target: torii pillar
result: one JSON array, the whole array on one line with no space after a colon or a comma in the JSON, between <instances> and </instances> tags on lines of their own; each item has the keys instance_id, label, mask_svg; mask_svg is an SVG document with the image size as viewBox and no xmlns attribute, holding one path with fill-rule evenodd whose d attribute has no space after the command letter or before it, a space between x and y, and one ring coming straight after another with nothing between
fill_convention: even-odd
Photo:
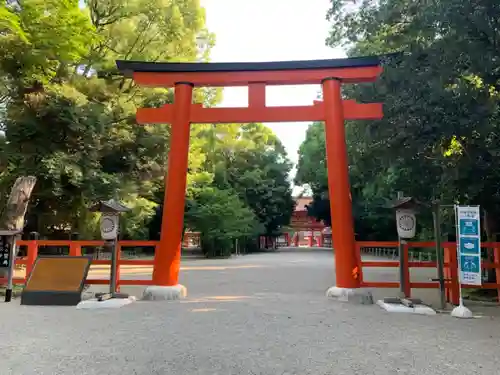
<instances>
[{"instance_id":1,"label":"torii pillar","mask_svg":"<svg viewBox=\"0 0 500 375\"><path fill-rule=\"evenodd\" d=\"M256 63L156 63L125 61L117 61L118 68L123 74L132 78L140 85L175 88L174 103L158 108L145 108L137 110L137 121L144 124L171 123L171 136L167 175L166 175L161 237L155 256L153 276L153 285L145 289L144 299L177 299L186 295L186 290L179 282L180 259L189 148L190 123L227 123L323 121L325 126L326 149L332 228L332 241L334 245L336 285L327 291L328 296L346 300L359 300L357 294L363 294L358 276L359 268L355 247L344 122L348 120L382 118L382 105L378 103L361 104L351 100L342 100L340 85L375 81L382 71L378 56L345 59ZM324 101L316 101L309 106L266 107L266 85L296 85L300 84L322 84ZM248 107L238 108L205 108L192 102L193 87L247 86L249 95Z\"/></svg>"},{"instance_id":2,"label":"torii pillar","mask_svg":"<svg viewBox=\"0 0 500 375\"><path fill-rule=\"evenodd\" d=\"M336 285L327 291L327 296L345 299L356 298L360 287L357 275L358 263L355 251L355 241L349 178L347 149L345 138L344 112L341 93L341 80L334 77L329 77L322 80L323 97L325 108L325 139L328 183L332 228L332 242L335 246L336 278ZM339 268L339 264L346 265Z\"/></svg>"}]
</instances>

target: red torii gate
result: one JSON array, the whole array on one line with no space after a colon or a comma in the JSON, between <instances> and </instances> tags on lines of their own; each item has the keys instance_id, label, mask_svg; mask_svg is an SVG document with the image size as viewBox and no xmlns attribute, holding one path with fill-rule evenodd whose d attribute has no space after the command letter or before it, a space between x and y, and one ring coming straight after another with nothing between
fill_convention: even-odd
<instances>
[{"instance_id":1,"label":"red torii gate","mask_svg":"<svg viewBox=\"0 0 500 375\"><path fill-rule=\"evenodd\" d=\"M172 287L173 293L167 288L156 288L154 292L159 294L158 298L178 298L184 288L178 284L181 253L181 241L183 224L190 130L190 123L300 122L311 121L325 121L326 150L332 223L332 238L335 245L336 288L341 294L359 287L351 202L344 120L369 119L382 119L382 103L360 104L354 101L342 99L341 84L346 83L374 82L382 72L379 57L360 57L355 58L324 60L251 63L160 63L129 61L117 61L117 67L124 75L132 78L140 85L156 87L175 87L174 103L158 108L143 108L137 110L137 121L142 124L171 123L171 137L165 188L160 244L155 257L153 283L160 287ZM309 106L266 107L266 85L283 85L321 84L323 92L323 101L316 101ZM213 87L236 86L247 86L249 99L247 108L205 108L201 105L192 103L193 87Z\"/></svg>"}]
</instances>

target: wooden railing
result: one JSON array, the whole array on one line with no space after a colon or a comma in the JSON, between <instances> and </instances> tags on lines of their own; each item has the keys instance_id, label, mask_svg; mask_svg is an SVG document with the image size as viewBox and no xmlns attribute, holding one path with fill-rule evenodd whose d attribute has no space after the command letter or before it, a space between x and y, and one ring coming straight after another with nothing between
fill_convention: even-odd
<instances>
[{"instance_id":1,"label":"wooden railing","mask_svg":"<svg viewBox=\"0 0 500 375\"><path fill-rule=\"evenodd\" d=\"M26 269L26 277L13 279L15 284L24 284L32 269L35 261L41 249L47 247L67 248L66 254L72 256L82 256L82 249L91 247L98 248L104 246L104 241L21 240L16 242L23 255L16 258L15 265L24 265ZM397 281L365 281L363 277L363 269L376 267L389 268L399 268L399 260L361 260L365 249L379 249L374 253L379 256L385 253L382 249L391 249L386 253L390 254L398 247L398 242L356 242L356 254L358 261L358 279L361 287L384 288L399 288L401 284ZM410 268L437 268L437 262L433 260L427 261L412 260L408 256L413 248L428 249L429 254L435 247L435 242L410 242L404 245L405 256L404 261L404 270L407 282L405 293L411 297L411 289L415 288L432 289L439 288L439 283L435 281L420 282L411 282ZM154 266L154 259L122 259L122 250L131 247L153 247L156 251L159 241L119 241L118 246L116 276L117 274L117 291L121 285L152 285L152 279L120 279L120 266ZM455 242L443 242L442 246L444 250L444 270L447 302L458 304L459 295L458 272L458 263ZM493 243L481 243L482 248L493 249L494 262L482 260L482 269L494 269L496 273L496 283L484 283L480 286L462 285L463 288L486 289L496 289L500 297L500 242ZM86 284L109 284L109 279L87 278ZM111 265L111 260L93 259L91 265ZM0 283L6 283L5 279L0 279Z\"/></svg>"},{"instance_id":2,"label":"wooden railing","mask_svg":"<svg viewBox=\"0 0 500 375\"><path fill-rule=\"evenodd\" d=\"M26 269L25 277L21 278L14 278L14 284L24 284L32 269L35 261L42 247L68 248L66 254L72 256L82 256L82 248L94 247L96 248L103 247L104 241L100 240L92 241L37 240L19 240L17 243L23 256L17 256L15 263L17 265L24 265ZM152 247L156 250L159 241L119 241L118 244L116 275L117 275L117 291L119 291L120 285L152 285L152 279L120 279L120 266L130 265L143 266L154 266L154 259L122 259L121 255L123 249L133 247ZM88 278L85 284L109 284L109 279ZM90 265L102 265L111 266L111 260L93 259ZM0 284L6 282L5 278L0 278Z\"/></svg>"},{"instance_id":3,"label":"wooden railing","mask_svg":"<svg viewBox=\"0 0 500 375\"><path fill-rule=\"evenodd\" d=\"M390 281L364 281L363 276L363 268L384 267L391 268L395 268L399 267L399 261L395 260L372 260L368 261L362 260L361 254L365 252L364 249L368 248L381 249L397 249L399 243L395 242L365 242L361 241L356 243L356 251L359 267L359 278L361 287L384 288L399 288L401 283ZM405 252L404 261L404 271L407 279L405 294L411 297L411 289L414 288L430 289L439 288L439 283L435 281L421 282L412 282L410 275L410 268L433 268L437 269L437 261L419 261L411 260L409 256L410 249L414 248L427 249L435 249L435 242L409 242L403 246ZM452 242L443 242L442 245L444 252L444 271L445 285L447 301L453 304L459 304L458 264L456 248L456 243ZM462 285L462 288L483 289L496 289L500 300L500 242L490 243L481 243L481 248L493 249L494 262L482 260L482 269L495 269L496 275L496 283L484 283L480 286L468 285ZM378 255L384 254L382 250Z\"/></svg>"}]
</instances>

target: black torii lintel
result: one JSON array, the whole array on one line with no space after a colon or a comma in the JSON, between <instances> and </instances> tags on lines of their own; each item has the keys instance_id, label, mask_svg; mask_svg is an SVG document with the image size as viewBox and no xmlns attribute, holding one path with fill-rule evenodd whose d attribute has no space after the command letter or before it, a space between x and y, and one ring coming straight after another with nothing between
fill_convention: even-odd
<instances>
[{"instance_id":1,"label":"black torii lintel","mask_svg":"<svg viewBox=\"0 0 500 375\"><path fill-rule=\"evenodd\" d=\"M379 66L382 62L382 57L378 56L367 56L365 57L358 57L335 59L291 61L255 62L149 62L139 61L117 60L116 64L119 71L126 76L131 76L133 72L166 73L178 73L201 72L211 73L220 72L239 72L262 71L310 70L340 68L372 67Z\"/></svg>"}]
</instances>

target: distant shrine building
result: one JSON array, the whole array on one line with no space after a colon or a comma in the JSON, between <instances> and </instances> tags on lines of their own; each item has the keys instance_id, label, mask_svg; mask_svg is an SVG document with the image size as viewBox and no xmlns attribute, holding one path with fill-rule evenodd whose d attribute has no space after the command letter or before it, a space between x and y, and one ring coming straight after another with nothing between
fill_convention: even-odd
<instances>
[{"instance_id":1,"label":"distant shrine building","mask_svg":"<svg viewBox=\"0 0 500 375\"><path fill-rule=\"evenodd\" d=\"M304 196L295 198L296 206L291 219L290 226L294 232L291 238L291 246L306 246L310 247L317 246L331 246L331 228L325 226L322 221L317 221L316 218L308 216L308 214L306 206L312 204L314 198L307 196Z\"/></svg>"}]
</instances>

